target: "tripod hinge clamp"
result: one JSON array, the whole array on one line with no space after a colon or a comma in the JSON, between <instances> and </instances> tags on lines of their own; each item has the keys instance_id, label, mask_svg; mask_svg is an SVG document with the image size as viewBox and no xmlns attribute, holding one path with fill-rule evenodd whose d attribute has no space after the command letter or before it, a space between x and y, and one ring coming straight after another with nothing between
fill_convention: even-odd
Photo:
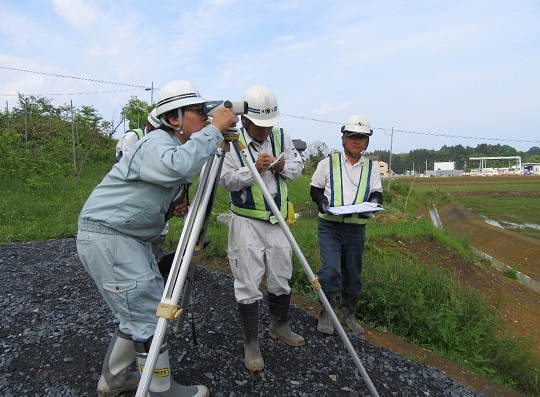
<instances>
[{"instance_id":1,"label":"tripod hinge clamp","mask_svg":"<svg viewBox=\"0 0 540 397\"><path fill-rule=\"evenodd\" d=\"M317 291L321 289L321 286L317 277L316 277L310 281L310 283L315 290Z\"/></svg>"},{"instance_id":2,"label":"tripod hinge clamp","mask_svg":"<svg viewBox=\"0 0 540 397\"><path fill-rule=\"evenodd\" d=\"M161 302L158 306L157 312L156 313L157 317L166 318L164 319L172 320L178 318L182 313L183 309L179 309L178 306L167 304L169 303L165 303Z\"/></svg>"}]
</instances>

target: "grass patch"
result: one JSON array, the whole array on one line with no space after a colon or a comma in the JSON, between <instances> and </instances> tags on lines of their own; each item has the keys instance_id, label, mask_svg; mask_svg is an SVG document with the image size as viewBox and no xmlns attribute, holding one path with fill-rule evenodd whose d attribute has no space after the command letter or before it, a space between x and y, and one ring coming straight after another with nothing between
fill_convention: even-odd
<instances>
[{"instance_id":1,"label":"grass patch","mask_svg":"<svg viewBox=\"0 0 540 397\"><path fill-rule=\"evenodd\" d=\"M30 187L17 180L0 179L0 189L3 193L0 197L0 244L27 241L38 241L71 237L75 236L77 232L77 218L85 202L92 191L110 168L103 166L87 167L78 180L71 177L56 177L47 181L39 187Z\"/></svg>"},{"instance_id":2,"label":"grass patch","mask_svg":"<svg viewBox=\"0 0 540 397\"><path fill-rule=\"evenodd\" d=\"M502 274L506 277L513 280L517 280L517 271L512 269L507 269L503 271Z\"/></svg>"}]
</instances>

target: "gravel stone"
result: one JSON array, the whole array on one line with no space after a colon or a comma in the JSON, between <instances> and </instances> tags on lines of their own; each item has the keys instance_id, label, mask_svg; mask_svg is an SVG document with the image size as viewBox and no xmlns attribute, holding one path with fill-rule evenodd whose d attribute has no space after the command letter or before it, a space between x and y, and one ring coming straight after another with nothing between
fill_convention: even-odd
<instances>
[{"instance_id":1,"label":"gravel stone","mask_svg":"<svg viewBox=\"0 0 540 397\"><path fill-rule=\"evenodd\" d=\"M81 264L76 253L75 239L12 244L0 246L0 308L2 315L0 326L0 397L36 396L45 397L95 396L103 358L117 323ZM204 384L209 387L211 396L222 397L266 396L281 397L337 397L370 396L369 390L339 336L323 336L316 331L316 319L292 304L290 315L290 327L305 338L306 346L294 348L268 338L269 319L266 296L260 306L260 348L265 361L265 369L257 373L248 373L243 364L243 351L232 277L197 266L187 317L177 334L169 327L167 340L170 346L171 362L174 378L181 384ZM469 397L480 396L437 370L414 362L353 335L348 335L379 396L408 396ZM135 393L129 392L124 397L133 397Z\"/></svg>"}]
</instances>

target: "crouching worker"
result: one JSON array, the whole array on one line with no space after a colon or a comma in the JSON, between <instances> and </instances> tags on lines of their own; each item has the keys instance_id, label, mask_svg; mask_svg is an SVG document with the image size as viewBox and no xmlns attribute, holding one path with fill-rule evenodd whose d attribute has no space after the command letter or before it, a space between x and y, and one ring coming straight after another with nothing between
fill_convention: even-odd
<instances>
[{"instance_id":1,"label":"crouching worker","mask_svg":"<svg viewBox=\"0 0 540 397\"><path fill-rule=\"evenodd\" d=\"M94 190L84 205L78 220L77 251L82 263L95 282L105 301L120 323L106 353L98 386L98 396L116 396L138 387L140 374L129 369L136 358L139 371L145 362L158 321L156 314L164 289L163 279L152 251L152 242L159 237L165 225L165 215L182 184L188 183L216 151L223 139L222 133L237 122L237 116L229 109L219 109L208 126L208 117L200 112L204 101L193 84L187 81L178 80L169 83L161 89L156 108L156 116L160 119L161 127L138 141L111 170ZM165 342L161 349L149 390L152 397L199 397L209 395L206 386L184 386L174 381L171 376L168 350ZM185 202L175 207L175 216L186 216L187 206Z\"/></svg>"},{"instance_id":2,"label":"crouching worker","mask_svg":"<svg viewBox=\"0 0 540 397\"><path fill-rule=\"evenodd\" d=\"M382 204L382 186L378 167L373 165L372 161L363 155L368 146L372 131L368 120L361 114L349 118L341 128L343 152L337 152L320 161L312 177L310 195L313 201L318 207L318 236L322 266L318 273L318 278L324 293L333 308L337 294L341 292L342 304L339 320L354 334L364 334L364 329L357 323L355 315L362 286L361 277L366 222L374 213L335 215L327 213L327 208L370 202ZM324 334L333 334L334 327L329 315L323 307L320 313L317 329Z\"/></svg>"},{"instance_id":3,"label":"crouching worker","mask_svg":"<svg viewBox=\"0 0 540 397\"><path fill-rule=\"evenodd\" d=\"M288 324L288 316L291 294L289 283L292 273L292 250L285 234L278 223L235 143L225 157L219 184L226 190L230 192L232 217L229 229L228 244L228 258L234 278L235 299L237 300L244 344L244 358L246 369L257 372L264 368L264 361L259 348L258 329L259 300L264 296L259 289L263 276L267 274L268 302L270 321L270 337L282 341L291 346L304 346L304 338L291 330ZM242 99L248 103L248 114L241 116L242 126L238 139L248 150L256 168L285 219L287 211L287 192L286 179L294 180L299 178L303 169L303 163L289 135L280 128L273 128L281 119L276 98L273 92L265 86L255 85L246 91Z\"/></svg>"}]
</instances>

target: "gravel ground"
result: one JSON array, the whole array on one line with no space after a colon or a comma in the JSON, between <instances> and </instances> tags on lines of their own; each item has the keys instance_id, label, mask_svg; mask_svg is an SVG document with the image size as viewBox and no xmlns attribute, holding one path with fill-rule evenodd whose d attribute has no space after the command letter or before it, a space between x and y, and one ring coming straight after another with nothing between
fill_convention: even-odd
<instances>
[{"instance_id":1,"label":"gravel ground","mask_svg":"<svg viewBox=\"0 0 540 397\"><path fill-rule=\"evenodd\" d=\"M0 245L0 305L2 316L0 323L0 397L26 396L94 396L103 358L116 322L77 257L74 239ZM316 319L293 305L291 309L291 327L307 339L304 347L294 348L267 338L269 323L266 300L260 307L261 350L266 364L264 371L250 374L243 365L243 350L240 338L240 329L233 289L233 280L226 275L198 267L190 305L191 316L178 333L169 332L168 340L171 348L171 360L175 379L184 384L202 383L209 387L212 397L271 396L282 397L369 396L369 391L339 336L322 336L316 330ZM450 396L455 397L480 396L432 368L423 366L354 336L350 336L350 340L377 391L380 396ZM125 397L132 397L135 393L126 393Z\"/></svg>"}]
</instances>

